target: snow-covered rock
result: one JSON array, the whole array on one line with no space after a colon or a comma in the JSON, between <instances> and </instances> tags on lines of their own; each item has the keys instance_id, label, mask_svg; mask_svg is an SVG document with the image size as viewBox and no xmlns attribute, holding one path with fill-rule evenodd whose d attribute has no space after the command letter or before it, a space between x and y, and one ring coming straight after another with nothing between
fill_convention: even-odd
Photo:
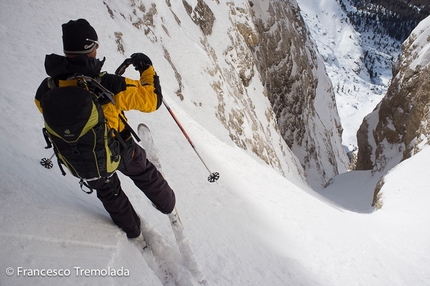
<instances>
[{"instance_id":1,"label":"snow-covered rock","mask_svg":"<svg viewBox=\"0 0 430 286\"><path fill-rule=\"evenodd\" d=\"M402 52L397 63L393 69L394 77L386 95L374 111L365 118L357 134L359 147L357 169L365 170L370 169L381 170L386 169L387 171L401 161L406 159L420 151L424 145L428 145L430 134L430 80L430 46L429 42L430 30L430 18L428 17L416 27L409 38L403 43Z\"/></svg>"}]
</instances>

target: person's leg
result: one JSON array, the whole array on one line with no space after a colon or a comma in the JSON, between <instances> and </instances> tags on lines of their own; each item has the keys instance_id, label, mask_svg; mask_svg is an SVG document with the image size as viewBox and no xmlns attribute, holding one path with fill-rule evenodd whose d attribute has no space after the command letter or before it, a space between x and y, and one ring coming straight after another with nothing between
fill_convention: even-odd
<instances>
[{"instance_id":1,"label":"person's leg","mask_svg":"<svg viewBox=\"0 0 430 286\"><path fill-rule=\"evenodd\" d=\"M125 231L128 238L132 238L137 237L140 233L140 219L135 211L128 198L121 188L120 181L116 173L109 178L110 182L106 182L106 179L102 178L98 180L88 182L89 185L97 191L97 196L103 204L103 205L112 218L113 222Z\"/></svg>"},{"instance_id":2,"label":"person's leg","mask_svg":"<svg viewBox=\"0 0 430 286\"><path fill-rule=\"evenodd\" d=\"M132 179L135 184L149 199L160 212L168 214L172 212L176 204L175 194L161 174L151 162L146 159L146 152L139 145L134 143L134 151L125 163L126 165L121 165L119 170L124 174Z\"/></svg>"}]
</instances>

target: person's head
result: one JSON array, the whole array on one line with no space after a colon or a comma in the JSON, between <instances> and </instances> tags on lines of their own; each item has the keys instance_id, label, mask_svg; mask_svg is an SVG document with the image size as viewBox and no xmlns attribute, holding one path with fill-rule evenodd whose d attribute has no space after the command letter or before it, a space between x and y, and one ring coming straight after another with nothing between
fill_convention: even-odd
<instances>
[{"instance_id":1,"label":"person's head","mask_svg":"<svg viewBox=\"0 0 430 286\"><path fill-rule=\"evenodd\" d=\"M90 25L88 21L84 19L79 19L77 20L70 20L69 22L62 25L63 37L63 46L64 52L66 56L73 56L85 54L89 57L95 58L97 49L99 44L97 34L94 28Z\"/></svg>"}]
</instances>

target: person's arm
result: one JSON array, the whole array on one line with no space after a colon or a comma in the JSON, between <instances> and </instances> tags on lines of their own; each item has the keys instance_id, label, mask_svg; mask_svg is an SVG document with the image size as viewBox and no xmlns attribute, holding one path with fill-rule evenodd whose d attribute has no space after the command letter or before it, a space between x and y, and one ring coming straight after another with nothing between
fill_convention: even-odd
<instances>
[{"instance_id":1,"label":"person's arm","mask_svg":"<svg viewBox=\"0 0 430 286\"><path fill-rule=\"evenodd\" d=\"M116 108L122 111L137 110L144 112L152 112L156 110L161 106L163 98L159 78L153 68L151 60L145 55L141 53L136 53L131 56L131 61L136 70L138 70L140 74L140 80L135 80L110 74L107 74L102 77L102 85L114 93L114 99L116 103Z\"/></svg>"}]
</instances>

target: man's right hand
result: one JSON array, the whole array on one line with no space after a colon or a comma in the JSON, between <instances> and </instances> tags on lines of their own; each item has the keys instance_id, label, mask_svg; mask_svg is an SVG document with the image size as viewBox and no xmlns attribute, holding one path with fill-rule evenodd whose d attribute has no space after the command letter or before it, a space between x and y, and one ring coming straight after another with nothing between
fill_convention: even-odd
<instances>
[{"instance_id":1,"label":"man's right hand","mask_svg":"<svg viewBox=\"0 0 430 286\"><path fill-rule=\"evenodd\" d=\"M149 66L152 66L152 62L149 57L142 53L135 53L131 55L131 62L132 64L135 68L137 70L142 74L142 72L146 70Z\"/></svg>"}]
</instances>

